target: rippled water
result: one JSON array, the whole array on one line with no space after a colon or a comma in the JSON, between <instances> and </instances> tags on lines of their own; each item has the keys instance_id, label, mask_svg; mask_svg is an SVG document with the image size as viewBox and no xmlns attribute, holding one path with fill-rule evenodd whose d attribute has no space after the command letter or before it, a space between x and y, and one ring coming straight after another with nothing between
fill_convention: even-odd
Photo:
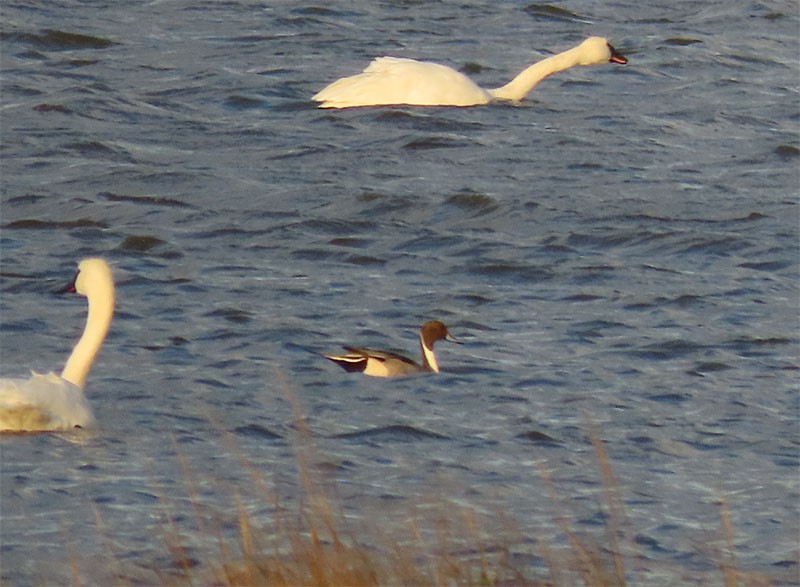
<instances>
[{"instance_id":1,"label":"rippled water","mask_svg":"<svg viewBox=\"0 0 800 587\"><path fill-rule=\"evenodd\" d=\"M252 479L255 472L281 501L298 500L295 401L307 419L319 464L336 483L341 504L350 517L404 525L408 509L432 499L512 518L521 537L515 553L534 552L565 510L576 530L590 530L604 521L599 473L588 435L595 433L606 443L625 505L629 548L641 559L630 580L669 585L686 573L711 569L721 540L720 500L731 507L738 565L791 583L798 574L798 155L798 13L794 3L737 1L652 5L631 2L558 4L476 2L325 4L230 2L4 2L2 8L2 330L2 375L60 369L84 321L84 300L53 295L84 255L102 255L115 263L119 312L87 387L100 427L75 433L2 437L2 579L12 585L75 583L71 561L82 583L150 583L173 563L165 548L173 531L199 564L218 557L218 535L199 525L198 508L226 535L236 536L237 495L256 524L271 528L272 501ZM498 85L529 63L592 34L606 35L631 60L628 66L581 68L547 79L523 105L457 109L371 108L337 112L317 110L308 98L333 79L354 73L381 53L429 59L469 69L482 86ZM414 350L417 326L436 317L468 344L438 346L441 376L388 381L347 375L315 354L353 343ZM548 468L564 502L553 505L539 471Z\"/></svg>"}]
</instances>

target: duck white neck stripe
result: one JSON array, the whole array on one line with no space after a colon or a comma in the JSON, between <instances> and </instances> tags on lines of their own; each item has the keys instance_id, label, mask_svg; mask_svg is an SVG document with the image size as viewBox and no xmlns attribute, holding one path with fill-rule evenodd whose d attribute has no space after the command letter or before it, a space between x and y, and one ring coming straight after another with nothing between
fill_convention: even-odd
<instances>
[{"instance_id":1,"label":"duck white neck stripe","mask_svg":"<svg viewBox=\"0 0 800 587\"><path fill-rule=\"evenodd\" d=\"M433 349L428 347L424 339L420 333L420 341L424 362L434 372L439 373L439 369L438 365Z\"/></svg>"}]
</instances>

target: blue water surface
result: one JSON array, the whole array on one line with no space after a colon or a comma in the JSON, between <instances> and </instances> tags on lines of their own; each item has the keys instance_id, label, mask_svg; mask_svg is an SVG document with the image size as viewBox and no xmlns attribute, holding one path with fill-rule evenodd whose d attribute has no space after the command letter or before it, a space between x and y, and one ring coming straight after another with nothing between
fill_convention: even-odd
<instances>
[{"instance_id":1,"label":"blue water surface","mask_svg":"<svg viewBox=\"0 0 800 587\"><path fill-rule=\"evenodd\" d=\"M8 585L159 583L187 559L197 578L213 571L223 543L236 558L242 510L264 538L276 529L276 504L298 509L309 494L298 469L307 465L354 527L407 530L412 519L426 532L424 512L479 519L476 541L508 546L515 565L547 575L541 548L567 546L559 521L603 543L609 512L593 438L607 450L624 516L621 541L631 584L721 583L727 543L722 518L730 512L737 568L767 575L775 584L798 583L799 484L798 353L799 21L795 3L740 0L674 3L386 2L57 2L2 3L0 353L4 377L60 369L83 325L85 301L56 295L83 256L103 256L112 262L119 292L115 321L86 387L99 427L70 433L0 437L1 580ZM317 109L309 98L331 80L360 71L372 58L385 54L436 61L467 70L481 86L499 86L530 63L592 35L607 36L630 63L574 69L545 80L522 104L457 109L394 107L331 111ZM347 374L319 356L349 343L418 352L417 328L428 319L442 319L465 345L437 345L441 375L389 381Z\"/></svg>"}]
</instances>

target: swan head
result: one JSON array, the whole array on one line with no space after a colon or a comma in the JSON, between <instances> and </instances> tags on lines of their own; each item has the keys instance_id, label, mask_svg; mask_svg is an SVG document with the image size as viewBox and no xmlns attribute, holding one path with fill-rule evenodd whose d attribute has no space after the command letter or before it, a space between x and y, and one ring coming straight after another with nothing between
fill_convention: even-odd
<instances>
[{"instance_id":1,"label":"swan head","mask_svg":"<svg viewBox=\"0 0 800 587\"><path fill-rule=\"evenodd\" d=\"M65 288L65 292L76 293L87 296L99 287L109 287L109 284L113 284L112 272L109 266L105 260L98 258L88 258L81 261L71 283Z\"/></svg>"},{"instance_id":2,"label":"swan head","mask_svg":"<svg viewBox=\"0 0 800 587\"><path fill-rule=\"evenodd\" d=\"M604 63L609 63L627 64L627 58L621 54L609 43L607 39L600 37L590 37L584 41L578 46L579 54L579 65L590 65Z\"/></svg>"}]
</instances>

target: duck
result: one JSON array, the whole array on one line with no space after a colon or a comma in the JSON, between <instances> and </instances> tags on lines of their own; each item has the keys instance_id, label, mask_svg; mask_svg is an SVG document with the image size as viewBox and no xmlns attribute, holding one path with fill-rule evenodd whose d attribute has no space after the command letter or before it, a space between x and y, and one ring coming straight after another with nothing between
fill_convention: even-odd
<instances>
[{"instance_id":1,"label":"duck","mask_svg":"<svg viewBox=\"0 0 800 587\"><path fill-rule=\"evenodd\" d=\"M88 304L88 314L83 334L73 349L60 375L55 373L42 374L32 373L31 378L0 378L0 431L5 432L19 431L32 432L66 430L89 427L95 424L95 418L84 393L87 378L93 363L108 333L114 312L115 292L112 272L107 262L100 258L89 258L81 260L72 281L62 291L86 296Z\"/></svg>"},{"instance_id":2,"label":"duck","mask_svg":"<svg viewBox=\"0 0 800 587\"><path fill-rule=\"evenodd\" d=\"M421 326L419 336L423 362L419 363L405 356L390 352L358 347L344 347L349 353L342 355L323 355L324 357L337 364L348 372L356 372L375 377L396 377L424 373L439 373L440 369L434 351L434 344L440 340L461 344L459 340L450 335L447 327L442 321L427 321Z\"/></svg>"},{"instance_id":3,"label":"duck","mask_svg":"<svg viewBox=\"0 0 800 587\"><path fill-rule=\"evenodd\" d=\"M320 103L318 107L342 109L354 107L392 105L437 106L469 107L500 101L516 103L521 102L541 80L553 74L573 67L605 63L627 64L628 60L621 54L604 37L589 37L577 46L558 54L546 58L528 67L507 84L496 89L484 89L463 74L445 65L411 59L384 56L374 59L362 73L337 80L314 95L312 100Z\"/></svg>"}]
</instances>

